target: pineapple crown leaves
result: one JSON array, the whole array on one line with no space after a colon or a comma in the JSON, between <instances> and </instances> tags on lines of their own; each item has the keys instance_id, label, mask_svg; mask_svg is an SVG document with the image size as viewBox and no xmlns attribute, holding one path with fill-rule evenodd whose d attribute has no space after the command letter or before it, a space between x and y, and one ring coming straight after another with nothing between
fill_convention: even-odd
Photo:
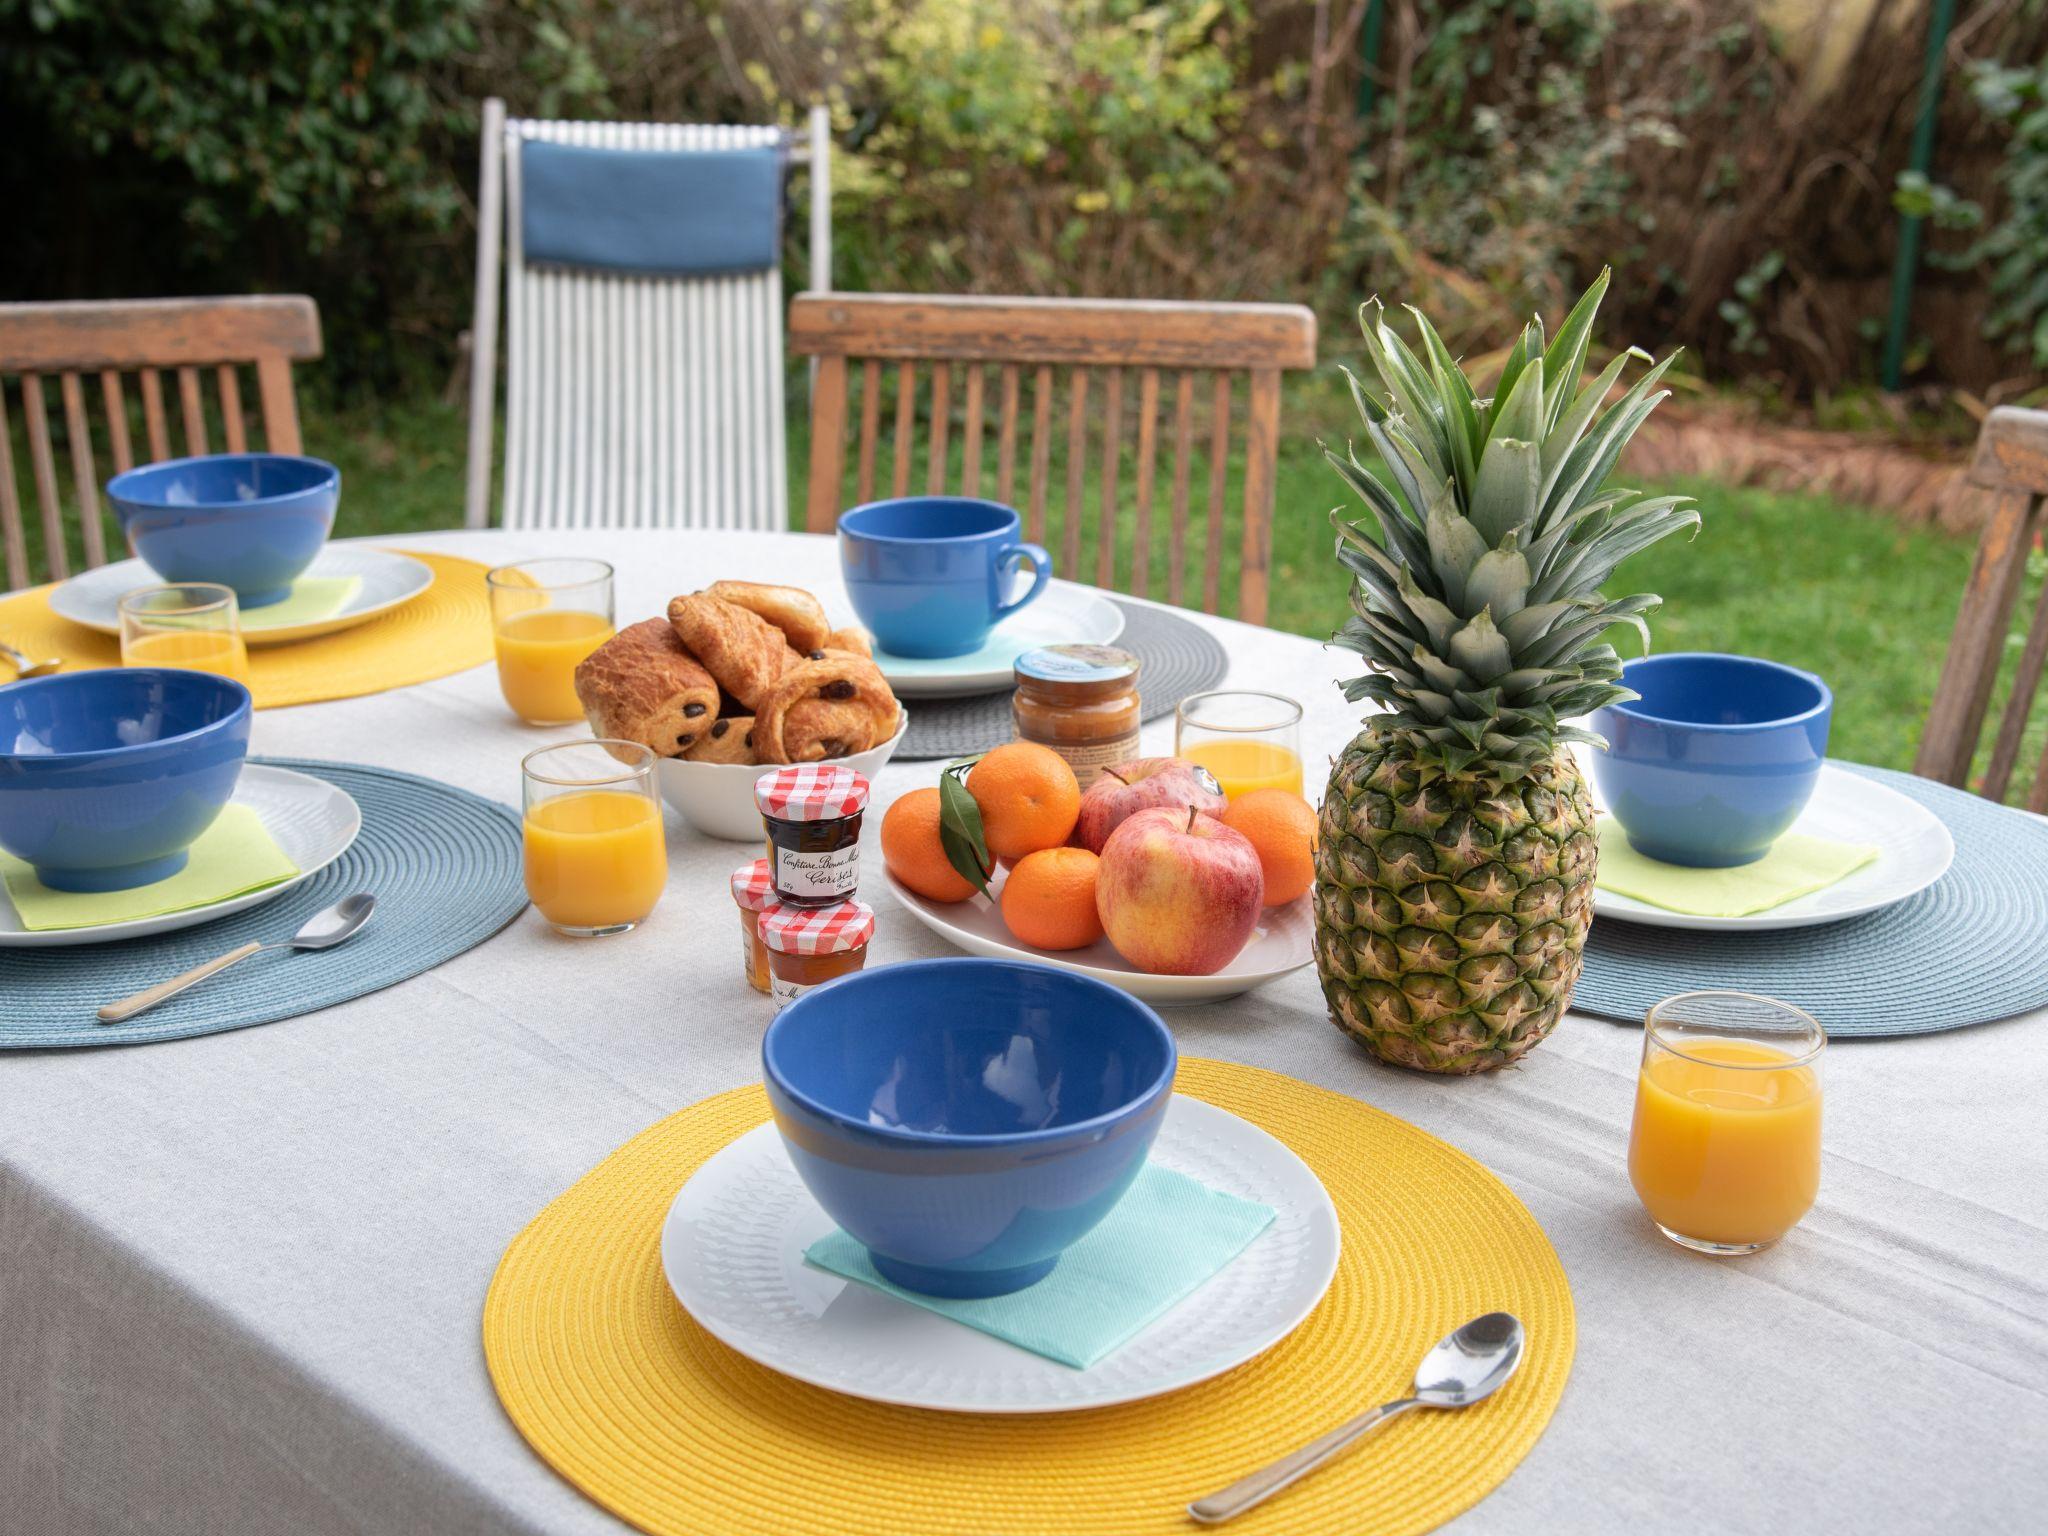
<instances>
[{"instance_id":1,"label":"pineapple crown leaves","mask_svg":"<svg viewBox=\"0 0 2048 1536\"><path fill-rule=\"evenodd\" d=\"M1700 520L1689 499L1605 487L1628 440L1669 391L1656 388L1677 355L1659 361L1628 347L1583 385L1595 317L1610 278L1604 270L1547 343L1540 317L1533 318L1508 350L1492 397L1479 397L1427 318L1410 307L1420 344L1419 354L1389 325L1377 298L1360 307L1366 357L1379 388L1344 370L1368 440L1385 469L1382 476L1351 452L1325 454L1371 514L1370 526L1333 510L1337 558L1353 576L1352 617L1333 639L1365 657L1371 671L1345 685L1346 698L1382 706L1368 727L1376 734L1401 733L1436 771L1513 781L1547 759L1560 743L1601 739L1564 722L1632 694L1620 685L1621 657L1603 638L1610 626L1628 624L1650 643L1645 616L1659 605L1654 595L1605 598L1599 589L1623 559ZM1650 365L1610 407L1606 404L1632 360Z\"/></svg>"}]
</instances>

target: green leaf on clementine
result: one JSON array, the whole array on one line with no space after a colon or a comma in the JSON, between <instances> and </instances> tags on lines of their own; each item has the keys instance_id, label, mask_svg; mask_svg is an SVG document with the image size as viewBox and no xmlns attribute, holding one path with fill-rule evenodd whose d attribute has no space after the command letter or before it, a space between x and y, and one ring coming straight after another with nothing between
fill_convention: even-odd
<instances>
[{"instance_id":1,"label":"green leaf on clementine","mask_svg":"<svg viewBox=\"0 0 2048 1536\"><path fill-rule=\"evenodd\" d=\"M942 772L939 784L941 807L939 832L942 849L953 868L993 901L987 881L995 866L987 848L980 811L964 784L966 774L979 759L979 755L949 764Z\"/></svg>"}]
</instances>

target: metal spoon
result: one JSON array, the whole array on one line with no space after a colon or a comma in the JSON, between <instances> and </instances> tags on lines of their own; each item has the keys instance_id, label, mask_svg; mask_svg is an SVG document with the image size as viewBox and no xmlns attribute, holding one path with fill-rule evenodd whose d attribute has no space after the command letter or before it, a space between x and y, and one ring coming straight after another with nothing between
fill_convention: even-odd
<instances>
[{"instance_id":1,"label":"metal spoon","mask_svg":"<svg viewBox=\"0 0 2048 1536\"><path fill-rule=\"evenodd\" d=\"M97 1017L102 1024L121 1023L238 962L265 949L323 950L342 944L365 924L375 908L375 896L358 892L318 912L290 940L268 944L250 942L226 954L99 1009Z\"/></svg>"},{"instance_id":2,"label":"metal spoon","mask_svg":"<svg viewBox=\"0 0 2048 1536\"><path fill-rule=\"evenodd\" d=\"M1412 1395L1368 1411L1287 1456L1188 1506L1188 1513L1201 1523L1221 1523L1259 1504L1351 1445L1369 1430L1414 1407L1461 1408L1484 1399L1513 1376L1523 1353L1524 1331L1517 1317L1497 1312L1475 1318L1435 1345L1418 1368Z\"/></svg>"},{"instance_id":3,"label":"metal spoon","mask_svg":"<svg viewBox=\"0 0 2048 1536\"><path fill-rule=\"evenodd\" d=\"M0 642L0 660L5 660L14 668L16 675L13 681L22 681L51 674L61 669L63 662L57 659L34 662L23 652L4 642Z\"/></svg>"}]
</instances>

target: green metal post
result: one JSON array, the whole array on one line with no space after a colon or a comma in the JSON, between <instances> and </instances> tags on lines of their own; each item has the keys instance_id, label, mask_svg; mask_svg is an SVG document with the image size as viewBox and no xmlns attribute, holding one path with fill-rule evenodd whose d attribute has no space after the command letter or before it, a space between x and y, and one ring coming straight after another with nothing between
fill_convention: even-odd
<instances>
[{"instance_id":1,"label":"green metal post","mask_svg":"<svg viewBox=\"0 0 2048 1536\"><path fill-rule=\"evenodd\" d=\"M1361 70L1357 101L1360 118L1369 117L1375 105L1377 92L1376 77L1381 52L1384 17L1384 0L1369 0L1360 35L1360 56Z\"/></svg>"},{"instance_id":2,"label":"green metal post","mask_svg":"<svg viewBox=\"0 0 2048 1536\"><path fill-rule=\"evenodd\" d=\"M1881 383L1888 392L1900 389L1914 281L1919 260L1923 220L1917 213L1902 216L1893 275L1889 317L1882 363ZM1954 20L1955 0L1935 0L1928 30L1918 112L1909 153L1909 168L1925 176L1931 166L1942 79L1945 45Z\"/></svg>"}]
</instances>

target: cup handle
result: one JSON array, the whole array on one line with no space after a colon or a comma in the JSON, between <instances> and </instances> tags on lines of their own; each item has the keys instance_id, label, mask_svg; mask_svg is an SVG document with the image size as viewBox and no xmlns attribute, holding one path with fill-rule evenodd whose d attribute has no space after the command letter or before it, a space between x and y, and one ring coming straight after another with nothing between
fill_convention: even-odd
<instances>
[{"instance_id":1,"label":"cup handle","mask_svg":"<svg viewBox=\"0 0 2048 1536\"><path fill-rule=\"evenodd\" d=\"M1022 597L1010 602L997 602L995 616L999 620L1029 604L1043 592L1052 574L1053 568L1052 557L1044 547L1033 543L1022 543L1004 548L997 556L998 569L1027 561L1034 567L1035 574L1032 585Z\"/></svg>"}]
</instances>

